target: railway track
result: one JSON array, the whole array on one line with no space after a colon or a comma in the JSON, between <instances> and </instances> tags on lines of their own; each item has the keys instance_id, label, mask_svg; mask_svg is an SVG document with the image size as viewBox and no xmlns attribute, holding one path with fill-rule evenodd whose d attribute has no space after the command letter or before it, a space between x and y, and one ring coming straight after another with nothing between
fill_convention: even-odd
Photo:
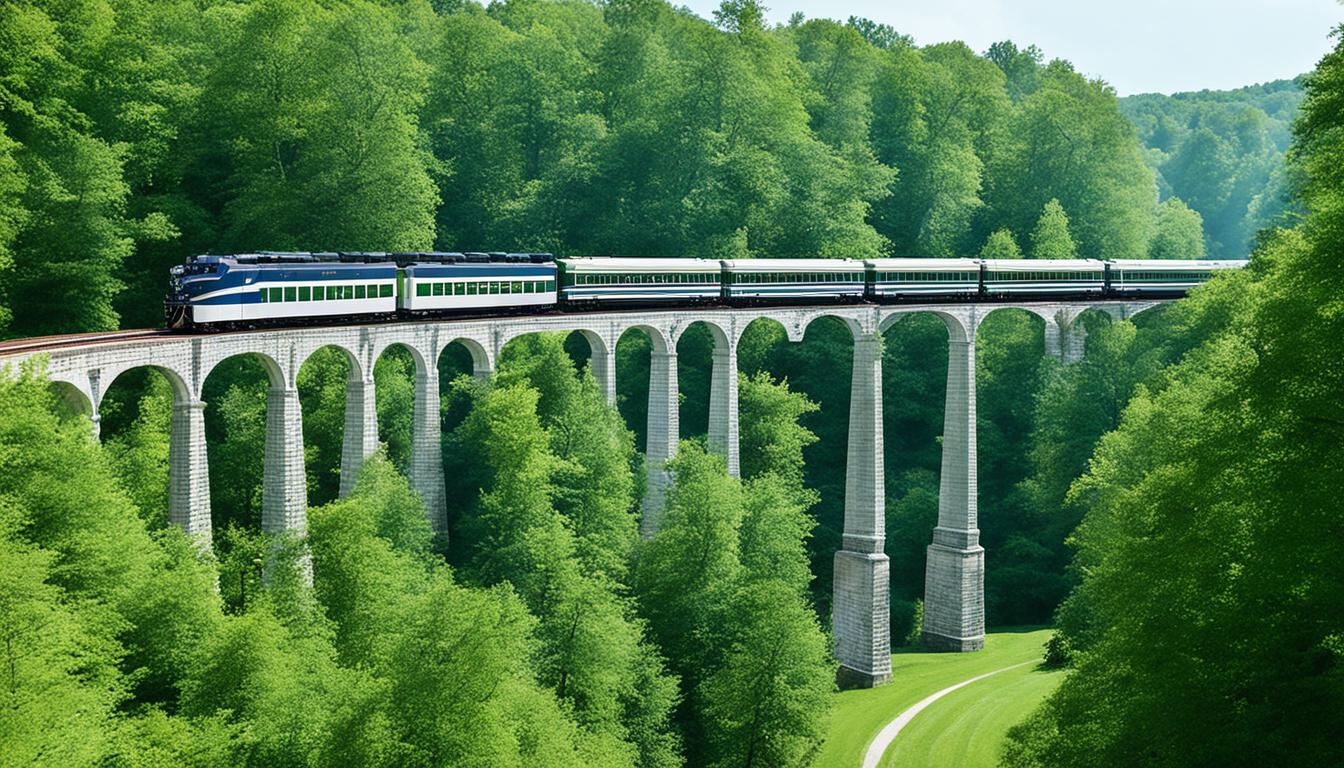
<instances>
[{"instance_id":1,"label":"railway track","mask_svg":"<svg viewBox=\"0 0 1344 768\"><path fill-rule=\"evenodd\" d=\"M0 341L0 356L99 343L129 341L173 335L168 331L160 329L137 329L133 330L62 335Z\"/></svg>"}]
</instances>

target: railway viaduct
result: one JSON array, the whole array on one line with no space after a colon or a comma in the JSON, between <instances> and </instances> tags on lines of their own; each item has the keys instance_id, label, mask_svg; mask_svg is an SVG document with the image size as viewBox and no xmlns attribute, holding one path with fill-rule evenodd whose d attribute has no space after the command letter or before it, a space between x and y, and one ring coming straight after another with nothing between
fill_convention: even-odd
<instances>
[{"instance_id":1,"label":"railway viaduct","mask_svg":"<svg viewBox=\"0 0 1344 768\"><path fill-rule=\"evenodd\" d=\"M440 451L438 358L448 344L460 344L470 351L476 377L489 377L501 348L513 338L536 332L581 332L591 348L590 369L610 402L616 392L615 345L625 331L637 327L651 339L646 462L649 474L640 530L647 538L657 530L669 477L665 465L678 447L677 340L690 325L703 322L714 338L708 441L734 476L739 471L737 344L748 324L764 317L782 324L790 341L801 341L809 324L822 317L839 318L854 338L842 547L834 557L833 635L842 677L851 685L872 686L890 680L889 563L885 554L881 334L892 324L916 312L936 315L947 326L949 350L938 517L927 556L923 634L928 645L956 651L977 650L984 645L984 553L977 528L976 329L988 314L1006 308L1025 310L1045 320L1045 351L1066 364L1081 360L1085 333L1079 318L1089 308L1123 320L1160 302L1086 301L1082 302L749 308L566 314L267 330L213 335L158 335L130 340L116 336L76 338L39 351L21 344L0 349L0 367L44 354L48 378L67 400L90 417L97 435L100 404L106 388L123 372L148 366L164 374L174 390L169 475L169 518L208 548L211 534L211 509L202 392L206 377L219 362L241 354L260 358L269 375L263 491L263 527L268 531L306 532L307 500L301 411L296 383L301 364L320 347L343 349L351 364L347 388L341 471L341 495L349 493L365 459L379 448L372 365L388 347L402 345L411 351L416 367L410 483L423 498L435 529L446 527L444 469Z\"/></svg>"}]
</instances>

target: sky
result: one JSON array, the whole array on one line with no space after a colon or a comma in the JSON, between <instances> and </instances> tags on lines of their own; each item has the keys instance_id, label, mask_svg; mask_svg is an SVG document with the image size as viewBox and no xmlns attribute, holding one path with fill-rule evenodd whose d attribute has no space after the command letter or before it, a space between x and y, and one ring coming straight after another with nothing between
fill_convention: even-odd
<instances>
[{"instance_id":1,"label":"sky","mask_svg":"<svg viewBox=\"0 0 1344 768\"><path fill-rule=\"evenodd\" d=\"M807 17L845 19L851 15L867 17L913 37L921 45L960 39L980 53L996 40L1011 39L1020 46L1035 43L1049 58L1065 58L1086 75L1106 80L1122 95L1150 92L1170 93L1206 89L1221 90L1298 75L1309 71L1332 46L1329 31L1344 21L1344 6L1337 0L762 0L772 23L784 23L797 10ZM672 0L709 19L719 0Z\"/></svg>"}]
</instances>

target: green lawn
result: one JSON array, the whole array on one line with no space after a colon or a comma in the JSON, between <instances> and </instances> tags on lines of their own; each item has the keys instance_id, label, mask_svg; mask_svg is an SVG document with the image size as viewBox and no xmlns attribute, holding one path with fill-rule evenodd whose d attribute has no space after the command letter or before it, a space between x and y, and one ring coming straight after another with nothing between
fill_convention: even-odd
<instances>
[{"instance_id":1,"label":"green lawn","mask_svg":"<svg viewBox=\"0 0 1344 768\"><path fill-rule=\"evenodd\" d=\"M1064 671L1041 671L1034 665L1027 665L984 679L949 694L918 715L897 737L887 751L882 766L957 766L961 768L992 768L998 764L1002 742L1008 729L1020 722L1042 700L1052 692L1062 679Z\"/></svg>"},{"instance_id":2,"label":"green lawn","mask_svg":"<svg viewBox=\"0 0 1344 768\"><path fill-rule=\"evenodd\" d=\"M861 765L865 749L879 730L904 710L930 694L975 676L1040 657L1051 630L1036 628L1009 628L988 633L984 651L963 654L904 651L893 654L893 682L871 690L846 691L836 694L830 731L815 764L819 768L854 768ZM1056 685L1059 676L1031 672L1034 664L980 681L943 698L919 715L896 740L887 755L895 753L910 736L938 750L949 749L952 762L934 762L902 750L910 765L960 765L958 756L988 753L991 764L995 758L1003 731L1025 716L1050 687L1040 690L1041 684ZM972 706L978 698L996 689L1000 677L1023 686L1017 693L1023 696L1034 695L1029 701L1014 699L1011 694L998 705ZM969 728L971 732L960 736L932 728L925 740L917 737L924 732L924 719L940 717L940 709L951 702L952 721L958 729ZM954 747L960 737L962 748Z\"/></svg>"}]
</instances>

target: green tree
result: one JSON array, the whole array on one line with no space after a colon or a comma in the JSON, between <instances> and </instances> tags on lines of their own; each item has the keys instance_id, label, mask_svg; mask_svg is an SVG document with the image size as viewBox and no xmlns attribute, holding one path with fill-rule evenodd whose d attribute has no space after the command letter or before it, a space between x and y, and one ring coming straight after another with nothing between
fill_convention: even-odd
<instances>
[{"instance_id":1,"label":"green tree","mask_svg":"<svg viewBox=\"0 0 1344 768\"><path fill-rule=\"evenodd\" d=\"M1022 259L1022 253L1012 232L1006 229L999 229L992 233L986 240L979 253L979 259Z\"/></svg>"},{"instance_id":2,"label":"green tree","mask_svg":"<svg viewBox=\"0 0 1344 768\"><path fill-rule=\"evenodd\" d=\"M1205 255L1205 241L1203 233L1202 217L1178 198L1169 198L1159 206L1156 232L1149 246L1148 257L1154 259L1202 259Z\"/></svg>"},{"instance_id":3,"label":"green tree","mask_svg":"<svg viewBox=\"0 0 1344 768\"><path fill-rule=\"evenodd\" d=\"M988 207L981 220L982 231L1004 226L1018 232L1029 231L1044 205L1053 197L1071 214L1070 228L1080 251L1095 259L1142 258L1152 234L1153 173L1145 165L1131 124L1121 115L1114 90L1101 81L1086 79L1065 62L1056 59L1041 70L1038 88L1020 101L1005 128L1001 144L986 167L985 196Z\"/></svg>"},{"instance_id":4,"label":"green tree","mask_svg":"<svg viewBox=\"0 0 1344 768\"><path fill-rule=\"evenodd\" d=\"M1307 94L1291 155L1307 215L1297 228L1262 235L1251 272L1218 280L1195 294L1221 322L1152 388L1141 388L1124 412L1119 428L1102 439L1085 475L1069 493L1087 511L1075 534L1078 584L1058 614L1076 669L1030 721L1012 731L1006 761L1013 765L1085 765L1100 762L1211 765L1332 764L1344 758L1337 738L1343 693L1338 622L1344 595L1334 574L1341 556L1339 541L1310 534L1332 524L1343 467L1337 449L1341 407L1333 394L1344 382L1337 365L1343 318L1330 290L1317 279L1344 245L1340 188L1344 47L1337 45L1307 80ZM1232 293L1239 311L1222 312L1208 294Z\"/></svg>"},{"instance_id":5,"label":"green tree","mask_svg":"<svg viewBox=\"0 0 1344 768\"><path fill-rule=\"evenodd\" d=\"M0 88L0 121L5 127L4 153L9 170L4 186L11 205L19 194L18 206L3 215L11 231L13 270L8 276L6 296L14 333L35 334L113 329L118 326L112 300L121 286L117 273L132 248L125 208L128 191L118 150L94 132L79 105L84 79L92 74L83 65L113 26L112 11L106 4L83 2L66 5L26 3L9 4L0 25L0 70L7 73Z\"/></svg>"},{"instance_id":6,"label":"green tree","mask_svg":"<svg viewBox=\"0 0 1344 768\"><path fill-rule=\"evenodd\" d=\"M416 113L426 88L425 69L396 31L396 19L392 10L362 1L329 8L315 2L293 3L264 1L215 11L210 17L213 56L200 96L204 138L212 151L200 154L190 169L218 189L213 205L224 217L222 240L229 248L380 250L427 249L433 240L433 209L438 197L428 159L418 145Z\"/></svg>"},{"instance_id":7,"label":"green tree","mask_svg":"<svg viewBox=\"0 0 1344 768\"><path fill-rule=\"evenodd\" d=\"M1045 206L1031 235L1031 257L1037 259L1072 259L1077 257L1077 246L1069 231L1069 218L1057 199L1051 199Z\"/></svg>"},{"instance_id":8,"label":"green tree","mask_svg":"<svg viewBox=\"0 0 1344 768\"><path fill-rule=\"evenodd\" d=\"M805 396L790 390L787 381L775 381L768 372L761 371L752 376L739 373L739 401L741 470L744 478L749 479L773 473L801 492L803 488L804 450L818 440L817 436L798 422L803 415L819 411L820 407Z\"/></svg>"},{"instance_id":9,"label":"green tree","mask_svg":"<svg viewBox=\"0 0 1344 768\"><path fill-rule=\"evenodd\" d=\"M484 390L458 431L460 444L471 446L484 475L478 504L471 512L457 543L471 552L468 574L482 584L511 583L538 618L536 663L539 679L572 707L579 722L593 734L605 734L618 743L638 734L639 761L665 765L674 747L665 722L673 702L668 683L652 678L641 656L655 652L644 642L642 624L633 620L631 607L617 593L617 584L601 573L589 574L581 569L575 532L552 504L553 478L561 463L549 448L550 437L539 421L537 391L521 383ZM563 355L558 338L544 346ZM633 686L638 678L652 684L640 691ZM574 377L566 356L563 371ZM650 704L666 707L660 716ZM500 379L512 378L501 366Z\"/></svg>"},{"instance_id":10,"label":"green tree","mask_svg":"<svg viewBox=\"0 0 1344 768\"><path fill-rule=\"evenodd\" d=\"M808 502L784 477L771 473L760 476L746 487L727 475L722 458L706 453L696 442L684 441L671 469L675 478L657 534L640 549L634 584L641 611L681 681L685 699L681 712L690 763L715 765L800 763L819 741L834 677L825 642L806 598L810 576L804 541L813 524L806 514Z\"/></svg>"},{"instance_id":11,"label":"green tree","mask_svg":"<svg viewBox=\"0 0 1344 768\"><path fill-rule=\"evenodd\" d=\"M117 666L122 650L116 640L117 624L91 606L82 607L49 582L57 555L24 545L13 538L14 515L7 508L0 531L0 639L5 673L0 689L0 736L7 759L30 765L96 766L113 751L114 711L122 696Z\"/></svg>"},{"instance_id":12,"label":"green tree","mask_svg":"<svg viewBox=\"0 0 1344 768\"><path fill-rule=\"evenodd\" d=\"M110 460L137 509L151 528L162 528L168 524L168 494L170 433L173 398L169 383L159 375L150 379L150 386L138 400L135 420L124 433L107 436L104 444Z\"/></svg>"}]
</instances>

